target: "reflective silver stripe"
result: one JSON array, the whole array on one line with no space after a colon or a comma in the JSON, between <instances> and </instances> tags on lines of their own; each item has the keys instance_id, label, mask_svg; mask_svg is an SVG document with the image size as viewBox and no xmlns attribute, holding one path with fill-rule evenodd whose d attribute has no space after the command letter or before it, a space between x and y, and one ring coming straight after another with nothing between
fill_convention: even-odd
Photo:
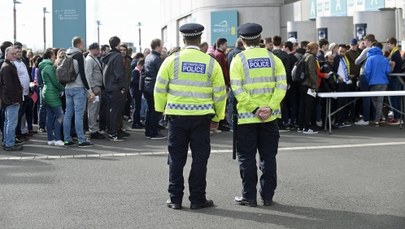
<instances>
[{"instance_id":1,"label":"reflective silver stripe","mask_svg":"<svg viewBox=\"0 0 405 229\"><path fill-rule=\"evenodd\" d=\"M277 84L276 87L277 88L282 90L287 91L287 85L281 84Z\"/></svg>"},{"instance_id":2,"label":"reflective silver stripe","mask_svg":"<svg viewBox=\"0 0 405 229\"><path fill-rule=\"evenodd\" d=\"M158 76L157 79L158 77L158 83L165 85L169 84L168 83L168 80L166 80Z\"/></svg>"},{"instance_id":3,"label":"reflective silver stripe","mask_svg":"<svg viewBox=\"0 0 405 229\"><path fill-rule=\"evenodd\" d=\"M207 75L208 75L208 79L210 79L212 75L215 63L215 59L211 57L209 63Z\"/></svg>"},{"instance_id":4,"label":"reflective silver stripe","mask_svg":"<svg viewBox=\"0 0 405 229\"><path fill-rule=\"evenodd\" d=\"M274 89L272 88L254 88L256 89L249 90L249 94L253 95L254 94L258 94L273 93L274 91Z\"/></svg>"},{"instance_id":5,"label":"reflective silver stripe","mask_svg":"<svg viewBox=\"0 0 405 229\"><path fill-rule=\"evenodd\" d=\"M175 79L171 81L171 84L180 85L188 86L205 87L211 87L212 85L212 83L208 81L204 82L198 81L185 80L179 79Z\"/></svg>"},{"instance_id":6,"label":"reflective silver stripe","mask_svg":"<svg viewBox=\"0 0 405 229\"><path fill-rule=\"evenodd\" d=\"M222 91L226 89L225 86L220 86L222 87L213 87L213 91L214 93Z\"/></svg>"},{"instance_id":7,"label":"reflective silver stripe","mask_svg":"<svg viewBox=\"0 0 405 229\"><path fill-rule=\"evenodd\" d=\"M159 88L160 87L155 87L155 92L160 93L167 93L167 89Z\"/></svg>"},{"instance_id":8,"label":"reflective silver stripe","mask_svg":"<svg viewBox=\"0 0 405 229\"><path fill-rule=\"evenodd\" d=\"M198 98L212 98L212 93L206 93L190 92L180 91L176 91L172 89L169 89L168 93L175 96L187 97Z\"/></svg>"},{"instance_id":9,"label":"reflective silver stripe","mask_svg":"<svg viewBox=\"0 0 405 229\"><path fill-rule=\"evenodd\" d=\"M275 82L275 81L274 77L268 76L260 76L262 77L258 77L252 78L247 80L246 83L251 84L256 83L260 83Z\"/></svg>"},{"instance_id":10,"label":"reflective silver stripe","mask_svg":"<svg viewBox=\"0 0 405 229\"><path fill-rule=\"evenodd\" d=\"M179 52L175 52L174 63L174 79L178 79L179 73L179 63L180 61Z\"/></svg>"},{"instance_id":11,"label":"reflective silver stripe","mask_svg":"<svg viewBox=\"0 0 405 229\"><path fill-rule=\"evenodd\" d=\"M241 60L242 64L245 77L244 76L243 83L246 84L250 79L250 77L248 65L246 58L246 57L243 52L239 53Z\"/></svg>"},{"instance_id":12,"label":"reflective silver stripe","mask_svg":"<svg viewBox=\"0 0 405 229\"><path fill-rule=\"evenodd\" d=\"M218 97L216 97L214 95L214 102L218 102L222 101L226 99L226 95Z\"/></svg>"},{"instance_id":13,"label":"reflective silver stripe","mask_svg":"<svg viewBox=\"0 0 405 229\"><path fill-rule=\"evenodd\" d=\"M238 86L242 86L242 82L239 80L232 80L230 81L231 85Z\"/></svg>"},{"instance_id":14,"label":"reflective silver stripe","mask_svg":"<svg viewBox=\"0 0 405 229\"><path fill-rule=\"evenodd\" d=\"M271 78L274 78L275 74L275 63L273 55L274 54L270 51L268 51L268 54L270 58L272 69L272 75L273 77Z\"/></svg>"},{"instance_id":15,"label":"reflective silver stripe","mask_svg":"<svg viewBox=\"0 0 405 229\"><path fill-rule=\"evenodd\" d=\"M256 115L250 112L244 112L246 113L242 113L238 114L238 118L241 119L255 118L256 116ZM281 110L279 109L275 110L274 110L271 115L272 116L280 115L281 114Z\"/></svg>"},{"instance_id":16,"label":"reflective silver stripe","mask_svg":"<svg viewBox=\"0 0 405 229\"><path fill-rule=\"evenodd\" d=\"M243 88L239 88L239 89L233 91L235 96L236 96L244 92Z\"/></svg>"},{"instance_id":17,"label":"reflective silver stripe","mask_svg":"<svg viewBox=\"0 0 405 229\"><path fill-rule=\"evenodd\" d=\"M276 76L276 80L279 81L286 81L286 75L279 75L281 76Z\"/></svg>"},{"instance_id":18,"label":"reflective silver stripe","mask_svg":"<svg viewBox=\"0 0 405 229\"><path fill-rule=\"evenodd\" d=\"M199 105L191 104L180 104L168 103L166 106L167 109L184 110L210 110L214 109L212 104L197 104Z\"/></svg>"}]
</instances>

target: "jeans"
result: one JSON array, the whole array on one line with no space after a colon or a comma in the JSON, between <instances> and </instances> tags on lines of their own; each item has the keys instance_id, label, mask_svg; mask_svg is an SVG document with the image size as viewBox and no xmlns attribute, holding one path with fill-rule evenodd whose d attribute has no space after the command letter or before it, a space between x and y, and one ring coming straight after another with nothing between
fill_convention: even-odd
<instances>
[{"instance_id":1,"label":"jeans","mask_svg":"<svg viewBox=\"0 0 405 229\"><path fill-rule=\"evenodd\" d=\"M388 86L389 90L396 91L402 90L402 86L397 77L393 76L395 77L390 77ZM401 98L398 96L391 96L393 97L388 97L388 98L390 101L392 107L398 110L401 110ZM395 119L399 119L400 118L400 114L398 111L394 110L393 109Z\"/></svg>"},{"instance_id":2,"label":"jeans","mask_svg":"<svg viewBox=\"0 0 405 229\"><path fill-rule=\"evenodd\" d=\"M88 121L89 131L92 133L94 133L98 131L99 129L97 123L97 117L99 113L100 109L100 103L99 101L95 101L93 102L89 102L87 108L88 117Z\"/></svg>"},{"instance_id":3,"label":"jeans","mask_svg":"<svg viewBox=\"0 0 405 229\"><path fill-rule=\"evenodd\" d=\"M382 110L384 97L382 96L378 96L380 97L372 97L372 103L374 107L375 111L375 122L379 122L381 120L382 116ZM371 85L370 87L370 91L385 91L387 87L387 85Z\"/></svg>"},{"instance_id":4,"label":"jeans","mask_svg":"<svg viewBox=\"0 0 405 229\"><path fill-rule=\"evenodd\" d=\"M229 130L233 130L233 122L234 104L234 99L235 97L233 91L230 89L228 93L228 95L226 107L226 118L228 125L228 127L231 129Z\"/></svg>"},{"instance_id":5,"label":"jeans","mask_svg":"<svg viewBox=\"0 0 405 229\"><path fill-rule=\"evenodd\" d=\"M63 119L63 114L62 107L60 106L54 107L46 106L46 112L47 116L46 121L47 135L48 141L56 141L61 140L62 123Z\"/></svg>"},{"instance_id":6,"label":"jeans","mask_svg":"<svg viewBox=\"0 0 405 229\"><path fill-rule=\"evenodd\" d=\"M362 97L362 106L363 120L365 121L369 121L370 119L370 97ZM360 81L359 85L360 87L360 91L370 91L370 85L369 87L366 77L365 79L365 75L360 75Z\"/></svg>"},{"instance_id":7,"label":"jeans","mask_svg":"<svg viewBox=\"0 0 405 229\"><path fill-rule=\"evenodd\" d=\"M75 130L80 143L85 142L86 140L84 135L83 124L84 112L86 104L87 92L85 88L81 87L77 87L73 88L65 88L66 104L66 108L63 126L64 141L72 141L71 132L71 122L74 111L75 121L74 119L75 126Z\"/></svg>"},{"instance_id":8,"label":"jeans","mask_svg":"<svg viewBox=\"0 0 405 229\"><path fill-rule=\"evenodd\" d=\"M135 89L132 94L132 98L135 106L134 106L132 119L133 123L132 122L132 127L134 127L141 124L140 120L142 119L140 117L142 105L142 91L138 90Z\"/></svg>"},{"instance_id":9,"label":"jeans","mask_svg":"<svg viewBox=\"0 0 405 229\"><path fill-rule=\"evenodd\" d=\"M15 132L18 120L18 115L20 107L20 105L18 104L13 104L6 107L5 108L5 119L3 132L4 142L4 146L7 147L13 147L15 144Z\"/></svg>"}]
</instances>

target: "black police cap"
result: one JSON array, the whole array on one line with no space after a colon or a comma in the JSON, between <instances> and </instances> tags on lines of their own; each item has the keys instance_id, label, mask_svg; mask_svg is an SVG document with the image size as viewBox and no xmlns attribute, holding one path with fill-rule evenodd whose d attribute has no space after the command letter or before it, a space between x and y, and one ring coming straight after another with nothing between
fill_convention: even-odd
<instances>
[{"instance_id":1,"label":"black police cap","mask_svg":"<svg viewBox=\"0 0 405 229\"><path fill-rule=\"evenodd\" d=\"M262 26L256 23L247 23L240 25L238 28L238 33L242 39L249 40L253 40L259 38L262 31Z\"/></svg>"},{"instance_id":2,"label":"black police cap","mask_svg":"<svg viewBox=\"0 0 405 229\"><path fill-rule=\"evenodd\" d=\"M180 25L179 31L182 33L184 37L192 37L201 36L202 34L203 29L204 31L204 26L200 25L202 24L194 23L188 23L181 26Z\"/></svg>"}]
</instances>

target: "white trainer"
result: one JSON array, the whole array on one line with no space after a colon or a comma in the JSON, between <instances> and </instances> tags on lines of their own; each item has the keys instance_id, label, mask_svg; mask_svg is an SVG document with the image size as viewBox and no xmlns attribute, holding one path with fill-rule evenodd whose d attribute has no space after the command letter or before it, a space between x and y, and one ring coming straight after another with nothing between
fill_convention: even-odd
<instances>
[{"instance_id":1,"label":"white trainer","mask_svg":"<svg viewBox=\"0 0 405 229\"><path fill-rule=\"evenodd\" d=\"M54 143L55 146L64 146L64 142L60 140L56 141Z\"/></svg>"},{"instance_id":2,"label":"white trainer","mask_svg":"<svg viewBox=\"0 0 405 229\"><path fill-rule=\"evenodd\" d=\"M51 146L55 144L55 142L53 141L48 141L47 144Z\"/></svg>"},{"instance_id":3,"label":"white trainer","mask_svg":"<svg viewBox=\"0 0 405 229\"><path fill-rule=\"evenodd\" d=\"M365 121L362 119L360 120L356 122L355 121L355 125L363 125L364 126L369 125L369 121Z\"/></svg>"}]
</instances>

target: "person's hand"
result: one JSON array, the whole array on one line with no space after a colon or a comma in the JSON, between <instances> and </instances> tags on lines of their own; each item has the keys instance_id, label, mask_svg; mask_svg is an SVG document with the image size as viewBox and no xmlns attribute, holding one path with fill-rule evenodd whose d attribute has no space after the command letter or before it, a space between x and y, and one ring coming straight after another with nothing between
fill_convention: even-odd
<instances>
[{"instance_id":1,"label":"person's hand","mask_svg":"<svg viewBox=\"0 0 405 229\"><path fill-rule=\"evenodd\" d=\"M88 96L88 101L91 102L95 101L95 95L92 91Z\"/></svg>"},{"instance_id":2,"label":"person's hand","mask_svg":"<svg viewBox=\"0 0 405 229\"><path fill-rule=\"evenodd\" d=\"M340 83L344 82L343 78L340 76L338 78L338 82Z\"/></svg>"},{"instance_id":3,"label":"person's hand","mask_svg":"<svg viewBox=\"0 0 405 229\"><path fill-rule=\"evenodd\" d=\"M270 117L272 113L272 110L268 107L260 107L256 112L256 116L262 121L264 121Z\"/></svg>"},{"instance_id":4,"label":"person's hand","mask_svg":"<svg viewBox=\"0 0 405 229\"><path fill-rule=\"evenodd\" d=\"M219 122L217 122L211 121L210 130L217 130L219 126Z\"/></svg>"}]
</instances>

